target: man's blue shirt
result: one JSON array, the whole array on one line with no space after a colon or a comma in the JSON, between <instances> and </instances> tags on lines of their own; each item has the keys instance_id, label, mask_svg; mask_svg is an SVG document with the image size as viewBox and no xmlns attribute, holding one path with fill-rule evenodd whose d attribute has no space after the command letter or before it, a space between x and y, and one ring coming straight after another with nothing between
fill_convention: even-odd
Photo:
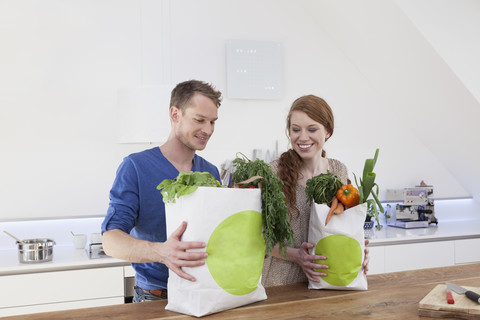
<instances>
[{"instance_id":1,"label":"man's blue shirt","mask_svg":"<svg viewBox=\"0 0 480 320\"><path fill-rule=\"evenodd\" d=\"M162 154L158 146L144 151L127 156L120 165L110 193L110 201L106 216L102 224L102 232L113 229L119 229L139 239L158 242L164 242L167 238L166 232L165 209L161 192L155 188L164 180L177 178L179 172ZM131 263L136 272L136 284L146 290L167 288L168 268L162 263ZM195 154L193 161L192 171L209 172L220 182L219 170L212 164Z\"/></svg>"}]
</instances>

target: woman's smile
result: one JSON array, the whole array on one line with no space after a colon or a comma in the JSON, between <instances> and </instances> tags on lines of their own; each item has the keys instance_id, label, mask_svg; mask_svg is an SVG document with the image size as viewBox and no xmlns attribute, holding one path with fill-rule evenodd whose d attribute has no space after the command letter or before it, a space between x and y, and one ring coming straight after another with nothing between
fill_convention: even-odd
<instances>
[{"instance_id":1,"label":"woman's smile","mask_svg":"<svg viewBox=\"0 0 480 320\"><path fill-rule=\"evenodd\" d=\"M291 122L289 136L290 134L290 140L293 147L303 159L315 157L316 155L321 153L328 134L324 126L310 118L306 113L299 111L294 111L291 115Z\"/></svg>"},{"instance_id":2,"label":"woman's smile","mask_svg":"<svg viewBox=\"0 0 480 320\"><path fill-rule=\"evenodd\" d=\"M298 145L300 149L300 150L304 151L308 151L313 145L313 142L312 144L298 144Z\"/></svg>"}]
</instances>

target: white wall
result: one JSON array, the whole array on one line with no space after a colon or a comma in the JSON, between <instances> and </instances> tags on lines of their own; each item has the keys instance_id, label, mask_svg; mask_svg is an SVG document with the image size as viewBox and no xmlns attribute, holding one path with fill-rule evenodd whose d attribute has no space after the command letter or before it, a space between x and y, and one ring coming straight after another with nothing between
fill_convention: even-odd
<instances>
[{"instance_id":1,"label":"white wall","mask_svg":"<svg viewBox=\"0 0 480 320\"><path fill-rule=\"evenodd\" d=\"M373 36L364 52L348 46L356 38L363 41L362 31L381 31L398 21L398 30L410 30L400 35L413 38L418 53L436 61L427 71L446 79L420 97L428 97L438 90L451 92L451 98L470 103L468 107L478 108L477 101L465 99L465 87L453 87L451 75L421 40L413 24L392 1L386 1L381 10L373 10L380 3L360 2L347 13L334 1L311 1L265 0L261 1L183 0L114 0L108 1L64 0L50 1L2 0L0 4L0 18L6 28L0 28L0 219L24 219L34 217L88 216L104 214L108 203L108 193L117 167L123 156L151 146L117 144L116 90L123 86L172 83L194 78L213 82L225 95L215 133L206 150L200 153L218 166L240 151L250 156L253 148L273 149L276 139L282 151L288 147L284 132L285 116L291 102L298 96L311 93L324 97L331 105L336 116L336 131L326 147L330 156L344 161L352 172L361 172L365 158L373 156L376 147L381 149L377 167L378 181L382 189L412 186L422 180L434 185L438 197L471 196L478 183L470 186L446 164L436 150L425 143L422 131L405 122L403 103L417 98L408 82L382 77L381 69L402 61L393 50L383 51L387 56L366 59L381 47ZM284 50L284 99L275 101L226 99L225 44L228 39L268 40L282 42ZM383 20L371 25L355 18L354 9L370 18L384 16ZM410 59L400 65L417 68L425 61ZM447 110L439 115L441 123L452 120ZM426 136L438 143L430 127L426 127ZM418 83L417 91L422 91L429 83ZM430 108L431 99L423 99L423 106ZM459 140L459 149L470 145ZM445 128L435 127L441 134Z\"/></svg>"},{"instance_id":2,"label":"white wall","mask_svg":"<svg viewBox=\"0 0 480 320\"><path fill-rule=\"evenodd\" d=\"M319 24L334 40L336 44L365 78L381 103L383 111L390 114L394 125L387 128L376 128L383 132L387 130L399 130L400 135L397 140L389 134L392 143L402 154L391 162L381 164L401 168L402 174L412 174L424 176L424 180L435 185L435 195L469 194L480 200L480 171L477 166L480 161L480 150L472 146L476 137L480 136L480 129L477 124L480 114L479 102L459 79L449 66L419 31L404 12L392 1L344 1L308 1L308 10ZM461 20L466 9L455 11L456 17L444 22L455 26L455 21ZM409 9L420 17L428 15L428 10L417 10L412 4ZM463 59L478 69L478 61L462 55ZM460 35L473 33L470 29L454 29ZM436 8L435 3L426 1L427 5L433 12ZM479 6L472 4L469 8L478 14ZM470 24L478 33L479 29L478 24ZM382 186L388 185L390 180L384 181L381 177ZM480 89L480 83L468 83ZM468 1L461 1L461 5L468 5ZM416 140L413 146L412 140Z\"/></svg>"},{"instance_id":3,"label":"white wall","mask_svg":"<svg viewBox=\"0 0 480 320\"><path fill-rule=\"evenodd\" d=\"M396 0L395 2L405 13L419 31L448 65L477 100L480 101L480 63L477 62L480 55L480 42L478 39L478 30L480 30L480 2L476 0L424 0L420 1L412 0Z\"/></svg>"},{"instance_id":4,"label":"white wall","mask_svg":"<svg viewBox=\"0 0 480 320\"><path fill-rule=\"evenodd\" d=\"M9 219L16 218L55 216L74 216L103 214L108 198L108 191L118 163L131 146L116 145L116 91L120 85L138 82L139 76L140 55L139 6L138 1L0 1L0 44L0 105L1 109L0 126L0 217Z\"/></svg>"}]
</instances>

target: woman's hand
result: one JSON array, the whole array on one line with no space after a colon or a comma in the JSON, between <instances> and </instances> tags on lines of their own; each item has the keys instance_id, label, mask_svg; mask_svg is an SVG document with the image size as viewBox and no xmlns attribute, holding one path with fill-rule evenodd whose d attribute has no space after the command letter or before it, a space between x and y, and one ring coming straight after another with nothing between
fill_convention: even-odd
<instances>
[{"instance_id":1,"label":"woman's hand","mask_svg":"<svg viewBox=\"0 0 480 320\"><path fill-rule=\"evenodd\" d=\"M315 260L327 260L326 256L316 255L310 255L309 250L315 247L312 243L304 242L301 247L297 249L297 255L295 261L300 266L307 277L310 281L315 282L320 282L319 277L327 276L327 273L323 272L317 272L316 269L329 269L328 265L315 263ZM363 270L366 275L368 271L368 266L370 259L369 254L369 250L370 249L366 248L369 243L369 240L365 240L365 249L364 248L365 255L362 264Z\"/></svg>"},{"instance_id":2,"label":"woman's hand","mask_svg":"<svg viewBox=\"0 0 480 320\"><path fill-rule=\"evenodd\" d=\"M369 250L370 249L366 248L369 243L369 240L365 240L365 247L364 251L365 253L364 260L362 264L362 266L364 270L364 274L366 275L368 271L368 264L370 259L369 254Z\"/></svg>"},{"instance_id":3,"label":"woman's hand","mask_svg":"<svg viewBox=\"0 0 480 320\"><path fill-rule=\"evenodd\" d=\"M304 242L301 247L297 249L297 253L295 261L302 269L305 274L310 281L315 282L320 282L319 278L328 275L324 272L317 272L316 269L328 269L328 265L314 263L315 260L324 260L328 259L324 256L316 255L310 255L309 250L315 247L312 243Z\"/></svg>"}]
</instances>

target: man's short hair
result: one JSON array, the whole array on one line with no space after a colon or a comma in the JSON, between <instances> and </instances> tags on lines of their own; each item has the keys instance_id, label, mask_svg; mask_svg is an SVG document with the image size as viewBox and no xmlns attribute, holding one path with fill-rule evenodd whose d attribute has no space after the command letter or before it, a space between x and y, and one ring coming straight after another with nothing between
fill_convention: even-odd
<instances>
[{"instance_id":1,"label":"man's short hair","mask_svg":"<svg viewBox=\"0 0 480 320\"><path fill-rule=\"evenodd\" d=\"M171 94L170 107L175 106L184 112L187 107L189 102L196 92L202 95L211 99L217 106L217 108L220 107L222 99L221 92L216 90L214 86L208 83L196 80L190 80L179 83L172 91Z\"/></svg>"}]
</instances>

